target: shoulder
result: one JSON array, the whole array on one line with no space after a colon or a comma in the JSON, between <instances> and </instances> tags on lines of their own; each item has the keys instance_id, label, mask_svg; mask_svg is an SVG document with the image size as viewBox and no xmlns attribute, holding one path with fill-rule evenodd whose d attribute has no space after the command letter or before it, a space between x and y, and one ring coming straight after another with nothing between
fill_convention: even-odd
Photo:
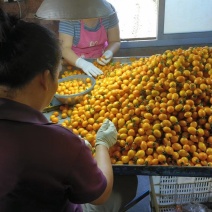
<instances>
[{"instance_id":1,"label":"shoulder","mask_svg":"<svg viewBox=\"0 0 212 212\"><path fill-rule=\"evenodd\" d=\"M52 148L51 150L56 152L59 148L63 153L63 156L66 157L71 158L73 158L71 159L78 158L80 154L81 156L82 150L86 148L85 142L77 135L73 133L73 131L66 128L57 124L48 124L41 127L40 126L39 133L42 135L46 135L50 136L51 134L51 142ZM48 147L49 141L46 141L45 143Z\"/></svg>"},{"instance_id":2,"label":"shoulder","mask_svg":"<svg viewBox=\"0 0 212 212\"><path fill-rule=\"evenodd\" d=\"M113 7L114 12L113 14L107 17L102 18L102 22L106 29L109 29L114 27L118 25L119 22L117 14L115 9L111 4L112 9Z\"/></svg>"},{"instance_id":3,"label":"shoulder","mask_svg":"<svg viewBox=\"0 0 212 212\"><path fill-rule=\"evenodd\" d=\"M116 12L115 7L110 3L109 3L114 12Z\"/></svg>"},{"instance_id":4,"label":"shoulder","mask_svg":"<svg viewBox=\"0 0 212 212\"><path fill-rule=\"evenodd\" d=\"M46 128L45 130L50 129L48 130L55 136L57 136L68 137L70 141L71 140L73 139L76 140L81 140L80 137L73 133L73 131L66 128L58 124L51 124L53 123L45 125L45 129Z\"/></svg>"},{"instance_id":5,"label":"shoulder","mask_svg":"<svg viewBox=\"0 0 212 212\"><path fill-rule=\"evenodd\" d=\"M64 20L59 22L59 26L73 26L80 25L80 21L74 21L68 20Z\"/></svg>"},{"instance_id":6,"label":"shoulder","mask_svg":"<svg viewBox=\"0 0 212 212\"><path fill-rule=\"evenodd\" d=\"M76 30L76 29L80 28L80 21L60 21L59 24L59 33L69 34L70 35L74 35L74 33Z\"/></svg>"},{"instance_id":7,"label":"shoulder","mask_svg":"<svg viewBox=\"0 0 212 212\"><path fill-rule=\"evenodd\" d=\"M98 198L99 194L105 190L107 183L106 179L101 170L98 168L97 163L94 159L90 150L86 145L83 139L76 135L70 130L58 125L54 125L54 131L59 132L60 140L58 140L58 148L63 155L63 157L73 161L71 168L70 173L71 184L72 183L78 187L82 187L86 181L87 186L79 191L74 195L77 199L78 194L89 193L89 196L84 197L86 201L90 202ZM85 176L81 178L75 177L72 176ZM59 144L63 142L63 145ZM95 181L92 180L95 178Z\"/></svg>"}]
</instances>

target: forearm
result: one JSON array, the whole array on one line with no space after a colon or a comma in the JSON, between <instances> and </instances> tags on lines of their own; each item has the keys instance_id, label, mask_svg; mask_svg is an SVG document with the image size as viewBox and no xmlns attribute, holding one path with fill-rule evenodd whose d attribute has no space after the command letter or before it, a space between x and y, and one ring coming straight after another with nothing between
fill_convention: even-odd
<instances>
[{"instance_id":1,"label":"forearm","mask_svg":"<svg viewBox=\"0 0 212 212\"><path fill-rule=\"evenodd\" d=\"M105 51L108 50L112 51L114 55L120 48L120 42L118 41L113 41L115 42L110 42L106 49L105 50Z\"/></svg>"},{"instance_id":2,"label":"forearm","mask_svg":"<svg viewBox=\"0 0 212 212\"><path fill-rule=\"evenodd\" d=\"M121 42L120 37L119 27L118 25L112 28L108 29L108 35L107 33L108 39L108 45L106 49L107 50L109 50L113 52L114 55L119 49L120 47L120 40Z\"/></svg>"},{"instance_id":3,"label":"forearm","mask_svg":"<svg viewBox=\"0 0 212 212\"><path fill-rule=\"evenodd\" d=\"M110 158L109 154L108 149L106 146L102 145L97 145L96 147L96 151L95 158L97 162L98 167L103 173L106 178L107 182L107 186L103 194L98 199L91 203L94 204L102 204L108 199L110 194L112 190L113 184L113 172Z\"/></svg>"},{"instance_id":4,"label":"forearm","mask_svg":"<svg viewBox=\"0 0 212 212\"><path fill-rule=\"evenodd\" d=\"M79 58L74 52L71 48L63 48L62 53L62 55L65 61L69 64L74 66L77 64L75 64L77 59Z\"/></svg>"},{"instance_id":5,"label":"forearm","mask_svg":"<svg viewBox=\"0 0 212 212\"><path fill-rule=\"evenodd\" d=\"M104 65L103 66L109 63L113 57L114 54L119 50L120 46L120 42L118 41L113 41L112 43L111 41L105 50L102 56L98 58L97 57L97 61L100 65Z\"/></svg>"}]
</instances>

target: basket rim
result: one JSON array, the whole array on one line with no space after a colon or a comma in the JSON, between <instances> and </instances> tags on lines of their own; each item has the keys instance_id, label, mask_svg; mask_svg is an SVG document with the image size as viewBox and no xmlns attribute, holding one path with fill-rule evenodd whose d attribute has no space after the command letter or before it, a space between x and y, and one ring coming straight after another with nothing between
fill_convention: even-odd
<instances>
[{"instance_id":1,"label":"basket rim","mask_svg":"<svg viewBox=\"0 0 212 212\"><path fill-rule=\"evenodd\" d=\"M68 81L72 79L74 80L75 79L84 79L89 78L91 79L91 83L92 83L91 87L82 92L74 94L66 95L56 94L56 93L54 94L55 98L70 98L80 96L88 93L92 90L93 90L94 87L96 83L96 80L92 77L87 75L81 74L77 75L74 75L63 78L58 80L58 83Z\"/></svg>"}]
</instances>

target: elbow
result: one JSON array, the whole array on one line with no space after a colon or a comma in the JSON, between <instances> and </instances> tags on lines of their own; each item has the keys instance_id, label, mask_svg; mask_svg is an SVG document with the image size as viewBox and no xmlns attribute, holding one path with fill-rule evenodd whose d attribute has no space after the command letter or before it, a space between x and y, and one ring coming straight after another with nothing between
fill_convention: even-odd
<instances>
[{"instance_id":1,"label":"elbow","mask_svg":"<svg viewBox=\"0 0 212 212\"><path fill-rule=\"evenodd\" d=\"M112 192L112 188L113 188L112 184L108 184L105 190L99 198L91 202L91 204L96 205L101 205L105 203L109 198Z\"/></svg>"},{"instance_id":2,"label":"elbow","mask_svg":"<svg viewBox=\"0 0 212 212\"><path fill-rule=\"evenodd\" d=\"M105 191L99 198L91 202L91 204L96 205L101 205L105 203L109 198L111 194L111 191Z\"/></svg>"}]
</instances>

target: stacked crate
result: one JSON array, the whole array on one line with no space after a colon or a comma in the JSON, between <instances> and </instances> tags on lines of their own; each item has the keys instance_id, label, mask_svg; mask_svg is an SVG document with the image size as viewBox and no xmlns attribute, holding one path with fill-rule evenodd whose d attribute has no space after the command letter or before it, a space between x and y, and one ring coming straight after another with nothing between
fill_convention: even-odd
<instances>
[{"instance_id":1,"label":"stacked crate","mask_svg":"<svg viewBox=\"0 0 212 212\"><path fill-rule=\"evenodd\" d=\"M156 212L176 212L176 208L183 204L194 202L192 203L197 203L210 202L212 197L211 188L212 182L212 178L200 177L186 177L166 176L150 176L151 192L151 203Z\"/></svg>"}]
</instances>

